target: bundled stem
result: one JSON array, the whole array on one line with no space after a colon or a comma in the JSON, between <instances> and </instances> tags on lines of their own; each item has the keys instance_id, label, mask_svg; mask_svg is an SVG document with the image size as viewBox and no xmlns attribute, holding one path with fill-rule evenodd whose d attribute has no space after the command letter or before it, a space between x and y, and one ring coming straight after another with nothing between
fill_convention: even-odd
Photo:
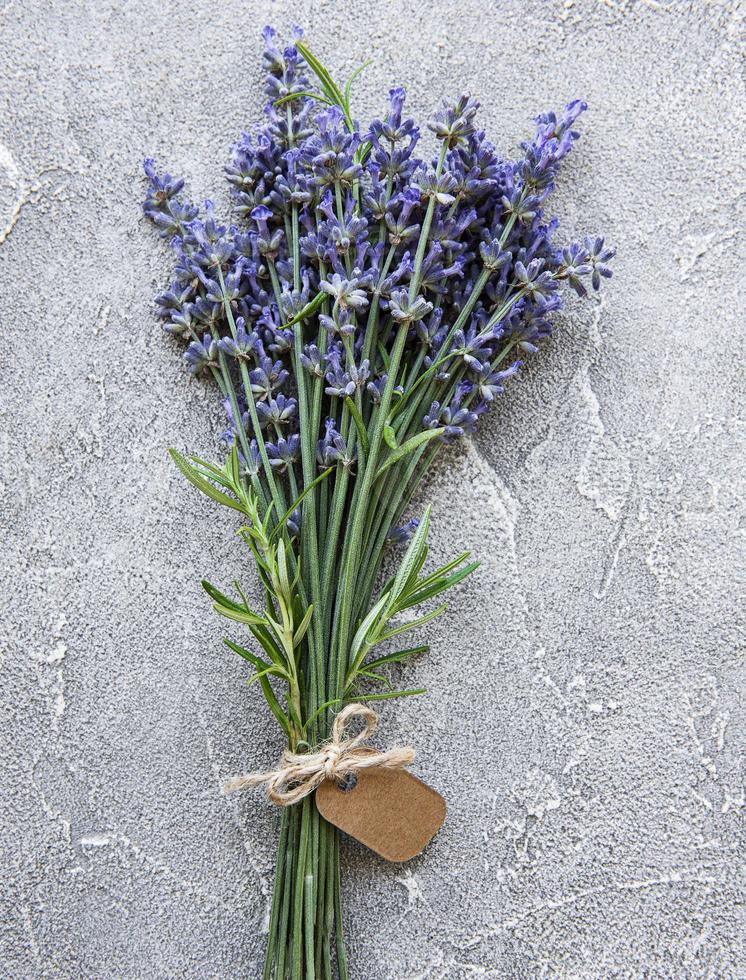
<instances>
[{"instance_id":1,"label":"bundled stem","mask_svg":"<svg viewBox=\"0 0 746 980\"><path fill-rule=\"evenodd\" d=\"M542 217L559 165L579 135L572 129L584 103L538 117L536 134L517 161L503 160L474 124L478 103L466 96L443 107L428 123L440 146L432 164L414 156L420 130L403 116L404 90L391 89L387 114L362 131L354 119L350 102L353 77L342 89L300 38L284 49L266 28L267 122L237 144L226 172L234 193L237 227L219 225L209 201L202 212L181 198L183 183L144 165L149 182L145 211L177 253L174 283L156 300L167 331L188 343L185 358L191 372L215 379L227 415L226 456L221 465L171 451L179 470L208 498L241 516L239 531L256 565L263 598L252 604L238 581L231 596L204 581L216 613L249 631L248 641L225 640L245 661L293 752L311 750L327 737L334 712L349 700L388 699L425 693L393 684L400 665L428 648L424 645L391 650L392 641L443 613L446 604L430 604L476 569L467 552L427 572L429 512L399 525L422 475L447 444L468 434L538 343L549 336L563 283L584 296L586 276L597 289L613 253L599 238L558 248L551 243L555 225ZM327 980L348 975L342 928L339 837L308 798L282 812L264 979ZM388 555L393 574L379 582Z\"/></svg>"}]
</instances>

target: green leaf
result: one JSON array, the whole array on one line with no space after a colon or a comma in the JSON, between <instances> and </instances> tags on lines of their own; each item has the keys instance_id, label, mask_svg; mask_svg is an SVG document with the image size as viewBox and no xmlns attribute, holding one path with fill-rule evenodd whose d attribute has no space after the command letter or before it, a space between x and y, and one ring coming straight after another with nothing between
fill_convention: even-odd
<instances>
[{"instance_id":1,"label":"green leaf","mask_svg":"<svg viewBox=\"0 0 746 980\"><path fill-rule=\"evenodd\" d=\"M282 649L274 639L267 625L250 624L249 629L253 636L260 644L273 663L285 670L288 665L284 656Z\"/></svg>"},{"instance_id":2,"label":"green leaf","mask_svg":"<svg viewBox=\"0 0 746 980\"><path fill-rule=\"evenodd\" d=\"M270 675L277 676L281 676L287 679L287 675L282 672L275 666L269 666L269 667L253 675L247 682L248 686L251 686L254 682Z\"/></svg>"},{"instance_id":3,"label":"green leaf","mask_svg":"<svg viewBox=\"0 0 746 980\"><path fill-rule=\"evenodd\" d=\"M430 507L427 507L421 521L410 542L391 586L389 603L386 612L390 614L398 608L398 600L405 594L407 586L413 575L418 574L423 563L429 529L430 517Z\"/></svg>"},{"instance_id":4,"label":"green leaf","mask_svg":"<svg viewBox=\"0 0 746 980\"><path fill-rule=\"evenodd\" d=\"M249 608L244 595L236 581L235 583L243 600L242 605L224 594L204 578L201 582L204 589L213 601L213 608L219 614L234 621L251 625L261 625L265 623L264 617L255 613Z\"/></svg>"},{"instance_id":5,"label":"green leaf","mask_svg":"<svg viewBox=\"0 0 746 980\"><path fill-rule=\"evenodd\" d=\"M257 670L261 671L272 666L250 651L237 644L233 641L226 638L223 642L232 650L244 659L251 663Z\"/></svg>"},{"instance_id":6,"label":"green leaf","mask_svg":"<svg viewBox=\"0 0 746 980\"><path fill-rule=\"evenodd\" d=\"M383 431L383 437L385 442L390 449L394 450L398 449L398 445L395 432L389 423L385 423Z\"/></svg>"},{"instance_id":7,"label":"green leaf","mask_svg":"<svg viewBox=\"0 0 746 980\"><path fill-rule=\"evenodd\" d=\"M350 649L350 654L349 658L351 666L349 674L351 678L364 657L367 638L377 620L385 609L389 601L389 592L384 592L367 614L355 633Z\"/></svg>"},{"instance_id":8,"label":"green leaf","mask_svg":"<svg viewBox=\"0 0 746 980\"><path fill-rule=\"evenodd\" d=\"M302 729L303 734L319 716L330 707L343 702L344 698L336 698L325 702L319 706L307 720Z\"/></svg>"},{"instance_id":9,"label":"green leaf","mask_svg":"<svg viewBox=\"0 0 746 980\"><path fill-rule=\"evenodd\" d=\"M356 676L368 678L377 682L384 683L391 689L391 684L387 677L365 669L361 669Z\"/></svg>"},{"instance_id":10,"label":"green leaf","mask_svg":"<svg viewBox=\"0 0 746 980\"><path fill-rule=\"evenodd\" d=\"M277 552L276 559L278 579L283 592L283 597L286 601L290 601L292 597L292 590L290 582L287 561L287 554L284 542L280 539L277 545Z\"/></svg>"},{"instance_id":11,"label":"green leaf","mask_svg":"<svg viewBox=\"0 0 746 980\"><path fill-rule=\"evenodd\" d=\"M321 305L326 298L327 294L320 292L292 318L283 324L280 329L286 329L298 323L312 315Z\"/></svg>"},{"instance_id":12,"label":"green leaf","mask_svg":"<svg viewBox=\"0 0 746 980\"><path fill-rule=\"evenodd\" d=\"M408 455L419 447L433 439L442 435L445 430L444 426L439 428L426 430L419 433L409 439L391 454L379 468L375 476L376 480L380 478L382 474L392 466Z\"/></svg>"},{"instance_id":13,"label":"green leaf","mask_svg":"<svg viewBox=\"0 0 746 980\"><path fill-rule=\"evenodd\" d=\"M187 479L199 490L205 495L214 501L243 513L244 509L242 504L218 490L193 466L180 454L174 449L169 449L169 453L178 468Z\"/></svg>"},{"instance_id":14,"label":"green leaf","mask_svg":"<svg viewBox=\"0 0 746 980\"><path fill-rule=\"evenodd\" d=\"M207 471L204 475L225 487L232 490L234 485L232 480L226 474L226 469L210 463L195 456L189 456L190 463L196 464L195 468L200 467Z\"/></svg>"},{"instance_id":15,"label":"green leaf","mask_svg":"<svg viewBox=\"0 0 746 980\"><path fill-rule=\"evenodd\" d=\"M430 645L426 644L421 646L401 650L367 661L364 665L366 669L371 668L377 668L389 664L398 663L417 655L429 651Z\"/></svg>"},{"instance_id":16,"label":"green leaf","mask_svg":"<svg viewBox=\"0 0 746 980\"><path fill-rule=\"evenodd\" d=\"M385 371L388 372L389 370L390 359L387 351L385 347L381 341L377 341L377 346Z\"/></svg>"},{"instance_id":17,"label":"green leaf","mask_svg":"<svg viewBox=\"0 0 746 980\"><path fill-rule=\"evenodd\" d=\"M332 78L329 72L313 54L303 42L296 41L296 47L320 81L322 89L325 95L343 110L348 128L352 131L354 127L345 102L343 94Z\"/></svg>"},{"instance_id":18,"label":"green leaf","mask_svg":"<svg viewBox=\"0 0 746 980\"><path fill-rule=\"evenodd\" d=\"M234 600L224 594L207 580L202 578L201 583L203 588L215 603L238 612L244 612L248 609L248 605L245 600L242 593L243 604L239 604Z\"/></svg>"},{"instance_id":19,"label":"green leaf","mask_svg":"<svg viewBox=\"0 0 746 980\"><path fill-rule=\"evenodd\" d=\"M289 715L297 731L298 730L302 730L302 721L296 708L296 707L290 699L286 697L286 702Z\"/></svg>"},{"instance_id":20,"label":"green leaf","mask_svg":"<svg viewBox=\"0 0 746 980\"><path fill-rule=\"evenodd\" d=\"M369 447L367 432L361 415L354 401L351 397L347 396L345 402L354 421L363 452L367 454Z\"/></svg>"},{"instance_id":21,"label":"green leaf","mask_svg":"<svg viewBox=\"0 0 746 980\"><path fill-rule=\"evenodd\" d=\"M269 683L267 676L262 676L258 678L265 700L287 736L290 737L291 731L290 723L283 711ZM264 668L268 666L265 662L229 639L225 639L224 643L235 652L260 668L260 673L264 673Z\"/></svg>"},{"instance_id":22,"label":"green leaf","mask_svg":"<svg viewBox=\"0 0 746 980\"><path fill-rule=\"evenodd\" d=\"M235 604L227 607L215 602L212 608L220 615L233 621L245 624L254 625L265 624L265 618L256 614L249 610L235 607Z\"/></svg>"},{"instance_id":23,"label":"green leaf","mask_svg":"<svg viewBox=\"0 0 746 980\"><path fill-rule=\"evenodd\" d=\"M234 486L238 488L242 486L242 481L241 477L237 442L235 440L231 450L231 451L228 463L226 465L226 469L230 468Z\"/></svg>"},{"instance_id":24,"label":"green leaf","mask_svg":"<svg viewBox=\"0 0 746 980\"><path fill-rule=\"evenodd\" d=\"M447 608L447 604L445 603L428 613L391 630L387 632L380 637L380 641L382 642L402 633L422 626L441 615Z\"/></svg>"},{"instance_id":25,"label":"green leaf","mask_svg":"<svg viewBox=\"0 0 746 980\"><path fill-rule=\"evenodd\" d=\"M418 588L429 584L436 579L445 575L472 555L470 551L465 551L449 562L440 567L418 582Z\"/></svg>"},{"instance_id":26,"label":"green leaf","mask_svg":"<svg viewBox=\"0 0 746 980\"><path fill-rule=\"evenodd\" d=\"M372 60L369 60L362 64L353 72L345 86L344 95L345 105L348 111L350 110L350 96L352 84L355 80L366 68L374 63Z\"/></svg>"},{"instance_id":27,"label":"green leaf","mask_svg":"<svg viewBox=\"0 0 746 980\"><path fill-rule=\"evenodd\" d=\"M314 606L310 604L299 626L294 630L293 637L293 648L297 647L301 642L308 628L311 621Z\"/></svg>"},{"instance_id":28,"label":"green leaf","mask_svg":"<svg viewBox=\"0 0 746 980\"><path fill-rule=\"evenodd\" d=\"M423 588L419 588L407 596L405 602L401 604L400 608L405 609L431 599L454 586L471 574L479 567L480 562L475 561L449 576L437 579Z\"/></svg>"},{"instance_id":29,"label":"green leaf","mask_svg":"<svg viewBox=\"0 0 746 980\"><path fill-rule=\"evenodd\" d=\"M331 106L334 104L331 100L319 94L309 90L289 94L274 101L274 107L279 107L296 99L305 97L310 98Z\"/></svg>"}]
</instances>

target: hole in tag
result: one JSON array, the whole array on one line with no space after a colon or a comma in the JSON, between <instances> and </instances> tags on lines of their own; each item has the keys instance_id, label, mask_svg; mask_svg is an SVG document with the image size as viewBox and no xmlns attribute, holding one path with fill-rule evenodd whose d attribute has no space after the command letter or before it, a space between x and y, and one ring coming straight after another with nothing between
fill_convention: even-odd
<instances>
[{"instance_id":1,"label":"hole in tag","mask_svg":"<svg viewBox=\"0 0 746 980\"><path fill-rule=\"evenodd\" d=\"M346 793L352 791L357 786L358 780L358 775L354 772L348 772L337 784L337 788L341 791Z\"/></svg>"}]
</instances>

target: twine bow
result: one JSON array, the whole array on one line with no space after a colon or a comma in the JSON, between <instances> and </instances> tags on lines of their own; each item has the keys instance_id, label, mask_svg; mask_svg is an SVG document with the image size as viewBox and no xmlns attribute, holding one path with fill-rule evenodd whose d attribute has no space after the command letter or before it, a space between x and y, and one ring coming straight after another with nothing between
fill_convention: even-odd
<instances>
[{"instance_id":1,"label":"twine bow","mask_svg":"<svg viewBox=\"0 0 746 980\"><path fill-rule=\"evenodd\" d=\"M412 747L396 747L387 751L381 751L362 745L372 734L379 718L374 710L357 702L343 708L334 720L331 739L312 753L301 754L285 750L279 767L275 770L235 777L224 784L224 792L229 793L266 784L268 798L278 806L288 806L296 803L311 793L326 779L340 781L349 774L370 767L402 768L410 765L416 755ZM347 724L355 717L363 719L365 727L353 737L346 737Z\"/></svg>"}]
</instances>

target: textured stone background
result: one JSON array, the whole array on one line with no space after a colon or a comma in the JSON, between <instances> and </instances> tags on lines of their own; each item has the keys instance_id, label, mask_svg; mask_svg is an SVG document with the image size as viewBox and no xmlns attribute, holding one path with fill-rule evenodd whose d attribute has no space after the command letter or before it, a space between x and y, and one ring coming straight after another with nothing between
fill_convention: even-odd
<instances>
[{"instance_id":1,"label":"textured stone background","mask_svg":"<svg viewBox=\"0 0 746 980\"><path fill-rule=\"evenodd\" d=\"M528 131L534 112L580 95L592 105L555 200L567 234L600 228L619 246L616 274L602 304L571 304L556 337L466 450L451 456L420 493L434 504L433 552L443 558L468 545L484 560L478 576L453 599L451 619L430 630L432 653L409 672L431 695L384 710L383 738L415 740L419 772L449 799L449 821L425 855L405 866L388 866L353 843L345 848L345 896L353 976L366 980L559 976L742 977L746 971L743 860L744 655L736 605L744 544L743 406L743 95L738 54L744 8L731 0L691 3L621 0L384 3L324 2L5 2L1 10L0 276L2 283L2 642L0 975L11 977L254 977L259 972L278 818L257 793L226 801L218 791L223 777L274 761L279 743L242 665L226 651L197 579L250 575L224 516L203 506L165 458L170 444L210 455L220 424L214 400L186 376L152 315L151 296L167 277L167 255L140 217L140 158L147 152L188 178L195 197L226 195L220 176L228 144L260 107L259 27L305 23L312 46L344 77L363 58L376 58L356 88L360 116L379 109L388 84L403 81L419 117L443 95L469 87L483 101L482 121L507 151Z\"/></svg>"}]
</instances>

